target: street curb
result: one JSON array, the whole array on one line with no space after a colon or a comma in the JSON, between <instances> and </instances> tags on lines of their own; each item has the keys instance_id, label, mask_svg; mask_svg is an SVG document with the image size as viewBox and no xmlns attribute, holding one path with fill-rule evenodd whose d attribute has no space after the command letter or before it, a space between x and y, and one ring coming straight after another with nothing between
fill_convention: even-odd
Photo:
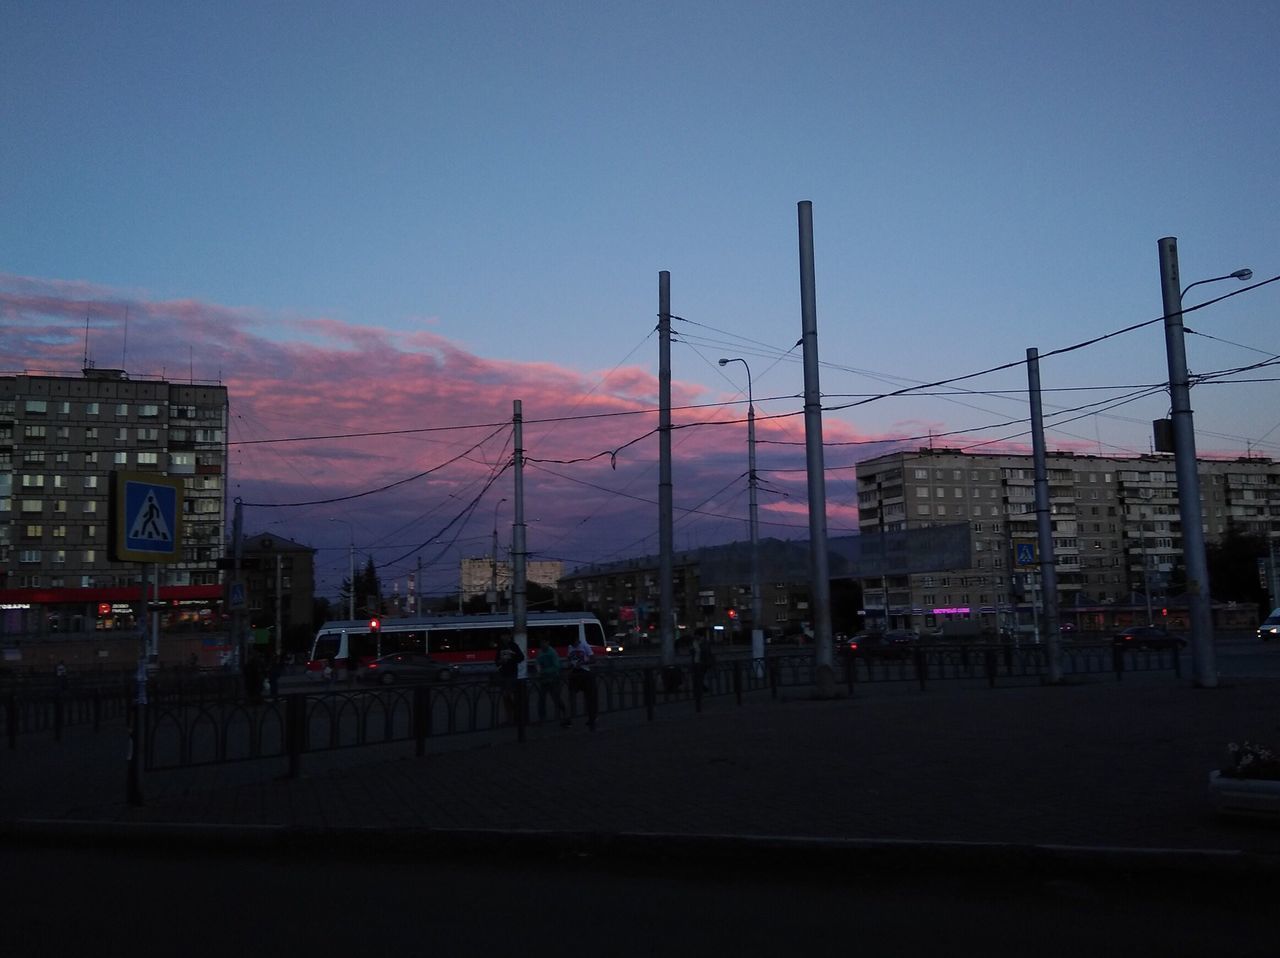
<instances>
[{"instance_id":1,"label":"street curb","mask_svg":"<svg viewBox=\"0 0 1280 958\"><path fill-rule=\"evenodd\" d=\"M322 828L164 823L107 823L87 821L26 819L0 824L0 844L68 848L109 848L154 853L257 855L295 857L423 859L453 858L518 859L621 866L674 866L722 870L727 867L810 875L818 873L852 878L870 874L946 876L970 875L1010 882L1063 880L1172 882L1180 885L1193 878L1234 885L1280 884L1280 856L1225 850L1109 847L767 836L537 830Z\"/></svg>"}]
</instances>

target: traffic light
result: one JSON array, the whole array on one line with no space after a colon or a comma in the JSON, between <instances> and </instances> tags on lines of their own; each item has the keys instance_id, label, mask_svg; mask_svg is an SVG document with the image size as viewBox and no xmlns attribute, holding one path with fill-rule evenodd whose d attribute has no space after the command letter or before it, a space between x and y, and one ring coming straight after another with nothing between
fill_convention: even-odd
<instances>
[{"instance_id":1,"label":"traffic light","mask_svg":"<svg viewBox=\"0 0 1280 958\"><path fill-rule=\"evenodd\" d=\"M380 628L380 620L375 617L369 620L369 628L371 633L377 633Z\"/></svg>"},{"instance_id":2,"label":"traffic light","mask_svg":"<svg viewBox=\"0 0 1280 958\"><path fill-rule=\"evenodd\" d=\"M729 608L727 611L727 616L732 622L738 618L738 613L736 608Z\"/></svg>"}]
</instances>

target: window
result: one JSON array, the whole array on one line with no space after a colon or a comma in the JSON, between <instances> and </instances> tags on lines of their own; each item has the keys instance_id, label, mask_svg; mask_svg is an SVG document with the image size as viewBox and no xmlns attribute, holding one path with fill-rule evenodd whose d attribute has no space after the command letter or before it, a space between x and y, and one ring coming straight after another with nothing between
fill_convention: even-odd
<instances>
[{"instance_id":1,"label":"window","mask_svg":"<svg viewBox=\"0 0 1280 958\"><path fill-rule=\"evenodd\" d=\"M128 403L118 403L115 408L115 416L128 416Z\"/></svg>"},{"instance_id":2,"label":"window","mask_svg":"<svg viewBox=\"0 0 1280 958\"><path fill-rule=\"evenodd\" d=\"M144 404L139 407L138 415L141 417L157 417L159 414L159 407L155 404Z\"/></svg>"},{"instance_id":3,"label":"window","mask_svg":"<svg viewBox=\"0 0 1280 958\"><path fill-rule=\"evenodd\" d=\"M137 454L137 465L156 465L158 462L158 453L154 451L139 451Z\"/></svg>"},{"instance_id":4,"label":"window","mask_svg":"<svg viewBox=\"0 0 1280 958\"><path fill-rule=\"evenodd\" d=\"M21 512L26 513L41 513L43 510L43 504L41 500L35 499L23 499L21 502Z\"/></svg>"},{"instance_id":5,"label":"window","mask_svg":"<svg viewBox=\"0 0 1280 958\"><path fill-rule=\"evenodd\" d=\"M54 550L51 557L54 564L64 564L66 560L66 554L65 550Z\"/></svg>"},{"instance_id":6,"label":"window","mask_svg":"<svg viewBox=\"0 0 1280 958\"><path fill-rule=\"evenodd\" d=\"M115 439L118 441L127 441L128 437L128 430L124 427L120 427L116 429Z\"/></svg>"},{"instance_id":7,"label":"window","mask_svg":"<svg viewBox=\"0 0 1280 958\"><path fill-rule=\"evenodd\" d=\"M42 538L43 532L43 527L39 524L29 524L23 528L23 538L33 538L37 539Z\"/></svg>"},{"instance_id":8,"label":"window","mask_svg":"<svg viewBox=\"0 0 1280 958\"><path fill-rule=\"evenodd\" d=\"M47 403L45 400L29 399L25 401L25 413L43 413L47 412Z\"/></svg>"},{"instance_id":9,"label":"window","mask_svg":"<svg viewBox=\"0 0 1280 958\"><path fill-rule=\"evenodd\" d=\"M118 451L113 454L113 462L118 465L127 465L128 461L128 455L127 451Z\"/></svg>"},{"instance_id":10,"label":"window","mask_svg":"<svg viewBox=\"0 0 1280 958\"><path fill-rule=\"evenodd\" d=\"M84 476L84 488L86 491L98 488L99 477L95 475Z\"/></svg>"},{"instance_id":11,"label":"window","mask_svg":"<svg viewBox=\"0 0 1280 958\"><path fill-rule=\"evenodd\" d=\"M46 438L47 434L47 428L43 425L26 424L24 427L24 438L28 440L42 440Z\"/></svg>"},{"instance_id":12,"label":"window","mask_svg":"<svg viewBox=\"0 0 1280 958\"><path fill-rule=\"evenodd\" d=\"M98 453L94 451L85 453L85 464L86 466L98 464Z\"/></svg>"},{"instance_id":13,"label":"window","mask_svg":"<svg viewBox=\"0 0 1280 958\"><path fill-rule=\"evenodd\" d=\"M100 409L98 402L90 402L86 404L85 411L86 415L90 415L94 416L99 415Z\"/></svg>"},{"instance_id":14,"label":"window","mask_svg":"<svg viewBox=\"0 0 1280 958\"><path fill-rule=\"evenodd\" d=\"M53 526L51 531L54 538L66 538L67 527L64 525Z\"/></svg>"},{"instance_id":15,"label":"window","mask_svg":"<svg viewBox=\"0 0 1280 958\"><path fill-rule=\"evenodd\" d=\"M44 479L43 475L22 475L22 488L43 488L44 484Z\"/></svg>"},{"instance_id":16,"label":"window","mask_svg":"<svg viewBox=\"0 0 1280 958\"><path fill-rule=\"evenodd\" d=\"M43 464L45 460L45 452L42 450L26 450L23 456L23 462L27 464Z\"/></svg>"},{"instance_id":17,"label":"window","mask_svg":"<svg viewBox=\"0 0 1280 958\"><path fill-rule=\"evenodd\" d=\"M60 425L55 427L55 437L60 440L69 440L70 436L70 427L65 425Z\"/></svg>"},{"instance_id":18,"label":"window","mask_svg":"<svg viewBox=\"0 0 1280 958\"><path fill-rule=\"evenodd\" d=\"M84 561L87 563L94 563L96 560L96 549L86 549L84 552Z\"/></svg>"},{"instance_id":19,"label":"window","mask_svg":"<svg viewBox=\"0 0 1280 958\"><path fill-rule=\"evenodd\" d=\"M86 440L98 440L98 431L97 427L89 427L85 429L85 436Z\"/></svg>"},{"instance_id":20,"label":"window","mask_svg":"<svg viewBox=\"0 0 1280 958\"><path fill-rule=\"evenodd\" d=\"M69 466L70 462L70 456L69 452L63 451L55 452L55 463Z\"/></svg>"},{"instance_id":21,"label":"window","mask_svg":"<svg viewBox=\"0 0 1280 958\"><path fill-rule=\"evenodd\" d=\"M67 510L67 500L63 499L53 501L53 511L56 513L65 513Z\"/></svg>"},{"instance_id":22,"label":"window","mask_svg":"<svg viewBox=\"0 0 1280 958\"><path fill-rule=\"evenodd\" d=\"M83 512L87 514L97 512L97 500L86 500L83 505Z\"/></svg>"},{"instance_id":23,"label":"window","mask_svg":"<svg viewBox=\"0 0 1280 958\"><path fill-rule=\"evenodd\" d=\"M41 554L40 550L19 550L19 562L29 564L41 562Z\"/></svg>"}]
</instances>

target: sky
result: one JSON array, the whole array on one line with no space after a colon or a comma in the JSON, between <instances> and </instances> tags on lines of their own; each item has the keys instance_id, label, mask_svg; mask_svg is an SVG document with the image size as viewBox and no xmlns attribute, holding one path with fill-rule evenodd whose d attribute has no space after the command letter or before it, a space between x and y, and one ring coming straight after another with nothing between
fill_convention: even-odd
<instances>
[{"instance_id":1,"label":"sky","mask_svg":"<svg viewBox=\"0 0 1280 958\"><path fill-rule=\"evenodd\" d=\"M709 2L33 3L0 0L0 371L79 372L85 360L135 376L222 381L230 390L230 495L243 500L246 532L272 531L317 549L318 591L335 594L352 549L399 588L421 560L426 593L456 590L459 556L506 555L516 493L511 460L514 402L523 410L523 506L530 557L582 565L657 552L658 271L671 271L675 545L682 549L747 538L746 373L746 359L757 415L761 536L807 536L797 203L812 202L828 524L833 535L856 529L855 463L899 449L1029 450L1026 350L1038 349L1049 448L1112 456L1148 453L1152 422L1170 409L1156 240L1177 236L1183 285L1250 267L1255 276L1190 289L1185 306L1236 294L1185 316L1199 454L1280 457L1280 393L1268 362L1280 352L1280 209L1275 172L1280 152L1280 7L1271 2Z\"/></svg>"}]
</instances>

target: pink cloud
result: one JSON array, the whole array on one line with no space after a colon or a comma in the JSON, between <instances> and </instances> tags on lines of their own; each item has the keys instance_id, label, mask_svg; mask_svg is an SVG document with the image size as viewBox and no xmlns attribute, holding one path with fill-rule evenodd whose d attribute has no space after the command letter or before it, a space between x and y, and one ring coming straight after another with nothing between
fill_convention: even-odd
<instances>
[{"instance_id":1,"label":"pink cloud","mask_svg":"<svg viewBox=\"0 0 1280 958\"><path fill-rule=\"evenodd\" d=\"M640 364L590 373L545 361L514 362L475 355L431 330L398 331L319 317L270 317L257 311L195 301L150 299L94 286L0 275L0 368L78 375L85 355L84 319L89 314L89 357L101 367L125 367L130 376L222 381L229 391L230 491L247 502L246 529L268 528L316 547L345 574L345 548L352 535L381 564L406 556L393 571L397 576L438 553L439 582L456 583L458 555L490 551L495 504L514 495L509 471L483 492L512 456L512 400L523 400L526 510L530 552L576 564L656 551L658 377ZM745 537L745 406L677 409L673 469L678 523L704 544ZM760 493L762 534L793 539L807 534L804 473L768 475ZM804 466L804 446L761 446L760 469ZM769 420L761 410L760 437L803 438L802 419ZM698 383L674 382L673 405L684 406L710 401L708 391ZM353 495L427 472L391 491L331 505L292 505ZM846 526L850 506L835 503L832 521ZM827 436L855 437L849 427L834 424ZM501 525L511 523L511 501L500 506Z\"/></svg>"}]
</instances>

